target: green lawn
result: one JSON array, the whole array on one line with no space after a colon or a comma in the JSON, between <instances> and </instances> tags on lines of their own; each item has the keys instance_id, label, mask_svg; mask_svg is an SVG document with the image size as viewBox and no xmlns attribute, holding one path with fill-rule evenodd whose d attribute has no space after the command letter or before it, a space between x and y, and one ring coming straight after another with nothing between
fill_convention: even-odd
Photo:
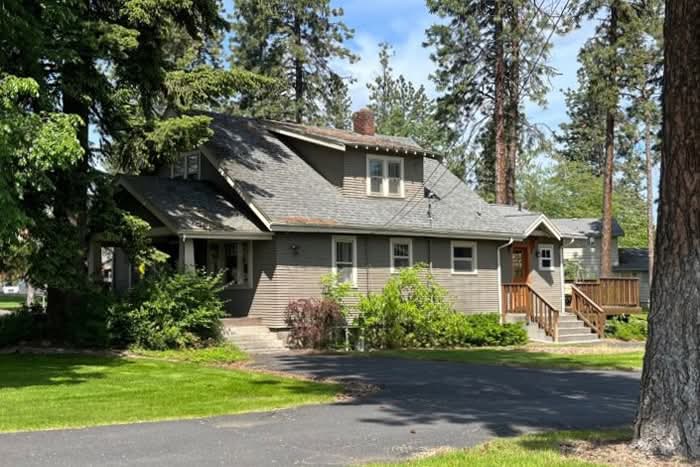
<instances>
[{"instance_id":1,"label":"green lawn","mask_svg":"<svg viewBox=\"0 0 700 467\"><path fill-rule=\"evenodd\" d=\"M621 370L625 371L640 370L642 366L644 352L640 350L620 353L597 353L575 354L557 353L553 352L527 351L523 349L514 349L479 348L475 349L441 350L402 350L373 352L369 355L396 357L426 360L448 361L465 363L543 368L580 369L613 370Z\"/></svg>"},{"instance_id":2,"label":"green lawn","mask_svg":"<svg viewBox=\"0 0 700 467\"><path fill-rule=\"evenodd\" d=\"M233 345L221 345L223 346L210 347L197 349L171 350L158 351L150 350L134 349L131 353L140 356L165 360L179 361L202 364L215 365L222 365L234 363L247 360L248 356Z\"/></svg>"},{"instance_id":3,"label":"green lawn","mask_svg":"<svg viewBox=\"0 0 700 467\"><path fill-rule=\"evenodd\" d=\"M0 295L0 309L8 310L12 310L20 308L25 302L25 297L21 296L5 295Z\"/></svg>"},{"instance_id":4,"label":"green lawn","mask_svg":"<svg viewBox=\"0 0 700 467\"><path fill-rule=\"evenodd\" d=\"M297 405L332 401L341 388L337 385L324 384L243 371L236 371L203 366L191 363L178 363L147 359L133 359L85 356L0 355L0 431L15 431L89 426L106 424L200 417L251 411L269 410Z\"/></svg>"},{"instance_id":5,"label":"green lawn","mask_svg":"<svg viewBox=\"0 0 700 467\"><path fill-rule=\"evenodd\" d=\"M373 464L377 466L444 467L457 466L482 467L589 467L607 465L591 463L561 454L561 444L567 444L573 441L625 441L632 438L631 430L603 430L601 431L577 431L545 433L541 434L527 435L511 439L502 439L488 442L470 449L455 451L398 464Z\"/></svg>"}]
</instances>

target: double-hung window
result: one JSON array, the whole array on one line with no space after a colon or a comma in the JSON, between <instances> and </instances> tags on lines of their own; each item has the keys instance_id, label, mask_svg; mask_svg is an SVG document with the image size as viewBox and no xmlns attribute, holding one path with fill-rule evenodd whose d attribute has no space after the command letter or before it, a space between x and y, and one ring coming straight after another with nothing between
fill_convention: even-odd
<instances>
[{"instance_id":1,"label":"double-hung window","mask_svg":"<svg viewBox=\"0 0 700 467\"><path fill-rule=\"evenodd\" d=\"M412 266L412 239L396 238L392 238L390 241L390 267L392 273L397 272L401 269Z\"/></svg>"},{"instance_id":2,"label":"double-hung window","mask_svg":"<svg viewBox=\"0 0 700 467\"><path fill-rule=\"evenodd\" d=\"M403 158L397 157L392 157L367 155L367 190L369 195L375 196L404 197L404 169Z\"/></svg>"},{"instance_id":3,"label":"double-hung window","mask_svg":"<svg viewBox=\"0 0 700 467\"><path fill-rule=\"evenodd\" d=\"M550 271L554 270L554 249L553 245L547 244L538 244L538 249L539 269L541 270Z\"/></svg>"},{"instance_id":4,"label":"double-hung window","mask_svg":"<svg viewBox=\"0 0 700 467\"><path fill-rule=\"evenodd\" d=\"M332 242L332 267L333 273L337 275L339 282L349 282L355 287L357 283L357 261L356 238L351 236L334 236Z\"/></svg>"},{"instance_id":5,"label":"double-hung window","mask_svg":"<svg viewBox=\"0 0 700 467\"><path fill-rule=\"evenodd\" d=\"M250 241L217 241L209 240L208 245L207 268L210 272L215 272L224 271L224 282L227 286L246 287L251 287L252 271L252 246Z\"/></svg>"},{"instance_id":6,"label":"double-hung window","mask_svg":"<svg viewBox=\"0 0 700 467\"><path fill-rule=\"evenodd\" d=\"M171 166L171 178L193 178L200 179L200 152L192 152L178 156L173 162Z\"/></svg>"},{"instance_id":7,"label":"double-hung window","mask_svg":"<svg viewBox=\"0 0 700 467\"><path fill-rule=\"evenodd\" d=\"M457 274L477 274L477 251L475 242L453 241L451 245L452 273Z\"/></svg>"}]
</instances>

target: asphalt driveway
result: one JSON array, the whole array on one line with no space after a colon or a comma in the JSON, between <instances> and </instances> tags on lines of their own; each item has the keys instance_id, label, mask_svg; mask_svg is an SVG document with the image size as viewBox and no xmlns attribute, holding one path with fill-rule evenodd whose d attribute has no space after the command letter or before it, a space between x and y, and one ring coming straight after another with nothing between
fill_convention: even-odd
<instances>
[{"instance_id":1,"label":"asphalt driveway","mask_svg":"<svg viewBox=\"0 0 700 467\"><path fill-rule=\"evenodd\" d=\"M514 368L378 358L357 358L338 356L286 355L260 358L256 364L267 368L320 377L337 377L378 385L381 390L369 396L350 401L271 412L218 417L206 419L0 435L0 465L17 466L157 465L180 466L230 465L243 466L288 465L345 465L383 459L400 459L441 446L467 447L497 436L511 436L534 431L553 429L613 427L632 423L638 395L639 374L616 372L581 372Z\"/></svg>"}]
</instances>

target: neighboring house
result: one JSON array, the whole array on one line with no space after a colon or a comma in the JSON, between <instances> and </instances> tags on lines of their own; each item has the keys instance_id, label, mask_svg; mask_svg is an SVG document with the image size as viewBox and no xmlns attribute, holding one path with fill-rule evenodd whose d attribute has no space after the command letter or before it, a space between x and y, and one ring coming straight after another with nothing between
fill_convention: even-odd
<instances>
[{"instance_id":1,"label":"neighboring house","mask_svg":"<svg viewBox=\"0 0 700 467\"><path fill-rule=\"evenodd\" d=\"M642 305L648 308L650 304L650 287L649 266L648 249L640 248L619 248L619 263L614 269L615 274L624 277L635 277L639 279L640 283L640 300Z\"/></svg>"},{"instance_id":2,"label":"neighboring house","mask_svg":"<svg viewBox=\"0 0 700 467\"><path fill-rule=\"evenodd\" d=\"M121 176L117 196L118 204L150 222L154 246L169 254L172 265L182 269L194 267L215 271L225 269L227 309L230 316L256 318L273 330L285 329L284 312L290 300L321 295L320 277L334 271L358 292L380 291L390 277L402 267L424 262L440 284L447 289L457 310L464 313L499 312L506 284L514 283L540 297L550 312L563 311L562 233L546 216L486 203L443 165L438 155L420 147L412 139L374 135L372 114L366 109L355 114L353 132L287 123L234 117L211 113L213 138L198 151L184 155L171 166L161 167L151 176ZM114 249L113 283L116 290L128 288L135 278L122 250Z\"/></svg>"},{"instance_id":3,"label":"neighboring house","mask_svg":"<svg viewBox=\"0 0 700 467\"><path fill-rule=\"evenodd\" d=\"M576 265L570 269L576 271L574 279L579 280L599 279L601 277L602 225L601 219L589 218L572 218L568 219L552 219L564 237L572 239L564 243L564 262L573 261ZM612 233L613 237L611 253L611 263L613 267L613 276L620 277L637 277L640 281L639 289L641 305L649 306L649 283L647 249L618 248L618 238L624 235L624 231L615 219L613 219Z\"/></svg>"}]
</instances>

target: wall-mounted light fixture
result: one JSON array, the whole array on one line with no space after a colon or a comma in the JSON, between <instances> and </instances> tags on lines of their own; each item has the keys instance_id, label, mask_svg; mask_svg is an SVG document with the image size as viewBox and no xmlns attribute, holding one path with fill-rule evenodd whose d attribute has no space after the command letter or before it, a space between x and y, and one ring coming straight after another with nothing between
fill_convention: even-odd
<instances>
[{"instance_id":1,"label":"wall-mounted light fixture","mask_svg":"<svg viewBox=\"0 0 700 467\"><path fill-rule=\"evenodd\" d=\"M290 249L292 250L294 255L297 255L299 252L300 246L294 243L290 245Z\"/></svg>"}]
</instances>

